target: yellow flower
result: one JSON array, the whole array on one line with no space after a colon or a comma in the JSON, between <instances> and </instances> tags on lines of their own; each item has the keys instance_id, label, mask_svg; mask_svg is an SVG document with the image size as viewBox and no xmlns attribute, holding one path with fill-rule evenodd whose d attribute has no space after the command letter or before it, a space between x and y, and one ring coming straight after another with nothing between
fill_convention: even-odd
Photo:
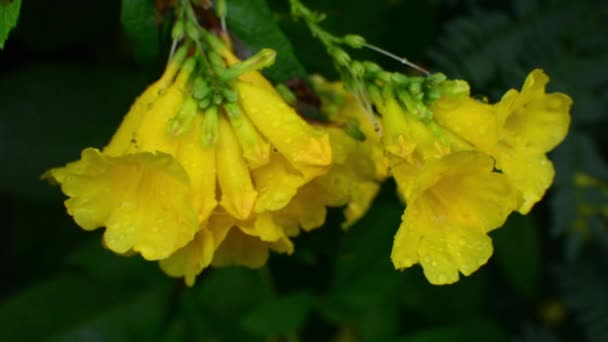
<instances>
[{"instance_id":1,"label":"yellow flower","mask_svg":"<svg viewBox=\"0 0 608 342\"><path fill-rule=\"evenodd\" d=\"M105 227L104 240L107 247L117 253L138 252L147 260L160 260L160 267L171 276L185 277L188 284L192 284L196 275L212 263L218 265L235 263L258 267L264 263L269 249L291 254L293 247L284 228L275 222L275 214L289 204L302 186L327 171L331 164L332 153L328 135L324 130L310 126L285 102L258 72L249 72L230 82L228 91L236 90L236 98L219 106L206 106L201 110L196 97L196 58L186 59L187 48L183 48L172 60L161 79L153 84L136 100L112 139L102 151L92 148L85 149L80 160L48 171L44 176L62 185L63 192L69 197L65 203L68 211L80 226L88 230Z\"/></svg>"},{"instance_id":2,"label":"yellow flower","mask_svg":"<svg viewBox=\"0 0 608 342\"><path fill-rule=\"evenodd\" d=\"M391 258L396 269L405 269L417 263L422 265L426 278L435 285L454 283L459 279L458 271L467 276L475 271L488 260L492 253L492 242L486 233L503 225L507 217L517 204L517 196L505 176L493 171L493 160L488 156L480 152L470 151L454 152L440 159L429 160L425 163L417 165L406 164L400 168L393 168L394 173L403 171L406 175L395 175L397 181L408 181L412 183L410 192L406 198L407 207L402 218L402 223L395 237Z\"/></svg>"},{"instance_id":3,"label":"yellow flower","mask_svg":"<svg viewBox=\"0 0 608 342\"><path fill-rule=\"evenodd\" d=\"M183 59L176 58L169 66L160 80L149 87L135 102L117 132L103 152L93 148L84 149L80 160L68 164L64 167L49 170L45 176L61 184L63 192L70 198L65 202L68 212L83 229L92 230L105 226L104 241L107 247L117 253L138 252L148 260L164 259L191 240L199 227L199 222L205 219L215 205L215 199L206 197L197 190L211 191L206 185L215 185L208 178L215 178L213 153L209 151L201 144L189 144L189 137L175 139L166 133L168 120L179 108L185 97L184 90L194 66L193 62L186 62L175 81L171 83ZM189 136L197 135L194 128Z\"/></svg>"},{"instance_id":4,"label":"yellow flower","mask_svg":"<svg viewBox=\"0 0 608 342\"><path fill-rule=\"evenodd\" d=\"M555 171L551 161L547 158L546 154L558 145L565 137L568 131L570 123L570 109L572 102L570 97L561 93L545 93L545 87L549 80L546 74L540 69L536 69L529 74L522 88L521 93L513 89L508 91L496 106L500 132L498 143L491 153L496 160L496 167L502 171L522 194L523 201L518 211L523 214L528 213L534 204L540 200L553 181Z\"/></svg>"},{"instance_id":5,"label":"yellow flower","mask_svg":"<svg viewBox=\"0 0 608 342\"><path fill-rule=\"evenodd\" d=\"M441 99L433 105L434 117L440 126L452 132L482 151L491 155L496 161L496 168L503 172L520 192L523 201L517 210L523 214L528 213L534 204L540 200L553 181L555 171L546 154L561 142L567 133L570 122L569 112L572 101L567 95L559 93L545 94L545 87L549 80L542 70L536 69L529 74L521 91L509 90L498 104L494 105L483 103L467 97L463 99Z\"/></svg>"}]
</instances>

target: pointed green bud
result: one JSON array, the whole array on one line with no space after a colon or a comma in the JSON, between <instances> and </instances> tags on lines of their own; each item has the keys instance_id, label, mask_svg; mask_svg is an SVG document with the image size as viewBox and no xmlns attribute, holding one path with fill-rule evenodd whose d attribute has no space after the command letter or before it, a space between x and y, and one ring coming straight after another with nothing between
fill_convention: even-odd
<instances>
[{"instance_id":1,"label":"pointed green bud","mask_svg":"<svg viewBox=\"0 0 608 342\"><path fill-rule=\"evenodd\" d=\"M391 80L396 83L400 85L405 85L409 83L410 82L410 78L405 75L398 73L392 73L391 76Z\"/></svg>"},{"instance_id":2,"label":"pointed green bud","mask_svg":"<svg viewBox=\"0 0 608 342\"><path fill-rule=\"evenodd\" d=\"M281 96L288 104L293 105L296 103L297 99L296 95L286 86L283 84L277 84L275 88L279 93Z\"/></svg>"},{"instance_id":3,"label":"pointed green bud","mask_svg":"<svg viewBox=\"0 0 608 342\"><path fill-rule=\"evenodd\" d=\"M176 21L172 29L171 34L173 41L177 41L181 40L184 36L185 30L185 26L183 21L181 20L177 20L179 21Z\"/></svg>"},{"instance_id":4,"label":"pointed green bud","mask_svg":"<svg viewBox=\"0 0 608 342\"><path fill-rule=\"evenodd\" d=\"M428 82L435 83L440 83L446 80L447 80L447 76L445 74L441 73L435 73L426 77L426 79Z\"/></svg>"},{"instance_id":5,"label":"pointed green bud","mask_svg":"<svg viewBox=\"0 0 608 342\"><path fill-rule=\"evenodd\" d=\"M237 119L241 116L241 112L239 107L238 104L233 103L229 103L224 105L224 108L228 116L231 120L232 123L232 119Z\"/></svg>"},{"instance_id":6,"label":"pointed green bud","mask_svg":"<svg viewBox=\"0 0 608 342\"><path fill-rule=\"evenodd\" d=\"M190 38L193 40L197 40L200 38L198 28L196 25L191 22L187 22L185 25L186 32L189 38Z\"/></svg>"},{"instance_id":7,"label":"pointed green bud","mask_svg":"<svg viewBox=\"0 0 608 342\"><path fill-rule=\"evenodd\" d=\"M224 0L217 0L216 3L216 13L218 17L222 19L226 18L227 14L227 8L226 1Z\"/></svg>"},{"instance_id":8,"label":"pointed green bud","mask_svg":"<svg viewBox=\"0 0 608 342\"><path fill-rule=\"evenodd\" d=\"M400 100L401 104L405 107L408 112L412 113L416 113L417 109L417 105L418 103L407 90L406 90L401 89L396 91L397 98Z\"/></svg>"},{"instance_id":9,"label":"pointed green bud","mask_svg":"<svg viewBox=\"0 0 608 342\"><path fill-rule=\"evenodd\" d=\"M328 49L328 51L329 55L333 57L334 60L338 65L345 66L345 67L350 65L351 59L348 53L342 49L333 47Z\"/></svg>"},{"instance_id":10,"label":"pointed green bud","mask_svg":"<svg viewBox=\"0 0 608 342\"><path fill-rule=\"evenodd\" d=\"M217 92L214 92L212 96L212 102L217 106L221 105L223 101L223 97L221 93Z\"/></svg>"},{"instance_id":11,"label":"pointed green bud","mask_svg":"<svg viewBox=\"0 0 608 342\"><path fill-rule=\"evenodd\" d=\"M362 62L366 72L366 73L373 74L371 75L376 74L382 72L383 70L380 66L375 63L367 61Z\"/></svg>"},{"instance_id":12,"label":"pointed green bud","mask_svg":"<svg viewBox=\"0 0 608 342\"><path fill-rule=\"evenodd\" d=\"M183 63L186 58L187 57L190 46L189 44L184 44L176 50L172 57L170 61L170 63L174 63L179 64Z\"/></svg>"},{"instance_id":13,"label":"pointed green bud","mask_svg":"<svg viewBox=\"0 0 608 342\"><path fill-rule=\"evenodd\" d=\"M454 97L464 97L469 96L470 92L469 86L467 82L462 80L447 80L443 81L439 87L441 94Z\"/></svg>"},{"instance_id":14,"label":"pointed green bud","mask_svg":"<svg viewBox=\"0 0 608 342\"><path fill-rule=\"evenodd\" d=\"M199 100L203 100L205 98L209 96L212 90L207 82L201 77L196 77L193 83L192 91L192 95L195 99Z\"/></svg>"},{"instance_id":15,"label":"pointed green bud","mask_svg":"<svg viewBox=\"0 0 608 342\"><path fill-rule=\"evenodd\" d=\"M195 58L191 57L190 57L183 63L179 73L177 77L176 82L182 84L186 84L188 81L194 70L196 66L196 62Z\"/></svg>"},{"instance_id":16,"label":"pointed green bud","mask_svg":"<svg viewBox=\"0 0 608 342\"><path fill-rule=\"evenodd\" d=\"M203 127L201 131L202 131L202 141L204 145L208 146L212 146L217 142L219 129L219 117L218 108L215 106L211 106L204 111L204 119L202 123Z\"/></svg>"},{"instance_id":17,"label":"pointed green bud","mask_svg":"<svg viewBox=\"0 0 608 342\"><path fill-rule=\"evenodd\" d=\"M217 53L213 51L209 51L207 54L209 61L213 68L219 72L221 72L226 69L226 64L223 58Z\"/></svg>"},{"instance_id":18,"label":"pointed green bud","mask_svg":"<svg viewBox=\"0 0 608 342\"><path fill-rule=\"evenodd\" d=\"M427 105L432 103L441 97L441 92L436 88L432 88L428 90L425 93L424 101Z\"/></svg>"},{"instance_id":19,"label":"pointed green bud","mask_svg":"<svg viewBox=\"0 0 608 342\"><path fill-rule=\"evenodd\" d=\"M196 114L197 110L197 101L193 98L190 95L184 102L178 113L174 117L170 119L167 127L168 133L174 136L179 136L186 132L189 128Z\"/></svg>"},{"instance_id":20,"label":"pointed green bud","mask_svg":"<svg viewBox=\"0 0 608 342\"><path fill-rule=\"evenodd\" d=\"M256 54L245 60L232 66L224 71L219 73L219 78L223 81L227 81L232 80L245 73L262 69L267 67L271 65L275 62L276 56L276 51L274 50L265 48L260 51Z\"/></svg>"},{"instance_id":21,"label":"pointed green bud","mask_svg":"<svg viewBox=\"0 0 608 342\"><path fill-rule=\"evenodd\" d=\"M363 77L365 73L365 68L362 63L357 61L353 61L351 65L351 71L354 77L359 78Z\"/></svg>"},{"instance_id":22,"label":"pointed green bud","mask_svg":"<svg viewBox=\"0 0 608 342\"><path fill-rule=\"evenodd\" d=\"M421 82L417 81L413 81L415 82L411 82L408 87L409 92L413 94L417 94L421 93L421 86L422 86Z\"/></svg>"},{"instance_id":23,"label":"pointed green bud","mask_svg":"<svg viewBox=\"0 0 608 342\"><path fill-rule=\"evenodd\" d=\"M366 41L362 36L350 34L345 36L343 40L345 44L353 48L359 48L363 47L366 43Z\"/></svg>"},{"instance_id":24,"label":"pointed green bud","mask_svg":"<svg viewBox=\"0 0 608 342\"><path fill-rule=\"evenodd\" d=\"M211 47L213 50L221 54L226 48L225 44L224 43L221 39L216 36L205 31L204 30L203 34L206 41Z\"/></svg>"},{"instance_id":25,"label":"pointed green bud","mask_svg":"<svg viewBox=\"0 0 608 342\"><path fill-rule=\"evenodd\" d=\"M198 107L202 110L204 110L208 108L211 104L211 97L209 96L203 99L198 102Z\"/></svg>"},{"instance_id":26,"label":"pointed green bud","mask_svg":"<svg viewBox=\"0 0 608 342\"><path fill-rule=\"evenodd\" d=\"M233 90L228 88L224 88L221 92L224 100L229 103L236 103L238 100L238 94Z\"/></svg>"}]
</instances>

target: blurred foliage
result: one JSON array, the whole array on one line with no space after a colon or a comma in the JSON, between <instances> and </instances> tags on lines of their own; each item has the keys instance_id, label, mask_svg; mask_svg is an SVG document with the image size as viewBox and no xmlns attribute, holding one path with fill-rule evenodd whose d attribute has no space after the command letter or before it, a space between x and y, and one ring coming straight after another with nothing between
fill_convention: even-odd
<instances>
[{"instance_id":1,"label":"blurred foliage","mask_svg":"<svg viewBox=\"0 0 608 342\"><path fill-rule=\"evenodd\" d=\"M331 211L325 227L298 238L296 253L290 257L273 255L267 266L259 270L228 268L206 270L194 288L185 288L181 280L169 279L152 264L135 257L119 257L100 247L100 234L84 233L65 212L59 192L38 179L45 169L76 159L83 146L102 146L145 84L156 77L166 57L169 16L154 14L153 1L112 1L94 2L29 0L22 4L20 20L0 54L0 207L3 234L0 259L6 274L0 288L0 341L122 341L145 340L180 341L508 341L608 340L608 280L605 273L608 249L607 217L583 210L591 206L606 206L606 192L596 187L580 187L575 176L581 172L605 183L608 179L607 153L608 71L608 5L605 1L517 0L506 2L451 0L419 1L310 0L305 3L328 15L326 27L337 34L360 33L373 43L429 68L471 81L474 93L496 99L504 89L519 87L526 73L537 66L545 69L552 78L550 89L568 93L574 98L573 123L569 138L552 154L557 173L553 189L528 217L513 215L504 227L492 233L495 255L483 269L451 286L435 287L427 283L419 267L398 273L390 262L390 248L403 209L392 182L386 183L369 213L346 233L340 230L341 211ZM278 50L277 62L266 74L277 83L312 72L335 76L320 44L310 37L302 23L290 19L286 0L240 0L228 0L228 25L247 54L266 46ZM6 19L6 8L20 4L18 0L0 0L0 42L14 23ZM402 66L366 50L356 54L406 72Z\"/></svg>"}]
</instances>

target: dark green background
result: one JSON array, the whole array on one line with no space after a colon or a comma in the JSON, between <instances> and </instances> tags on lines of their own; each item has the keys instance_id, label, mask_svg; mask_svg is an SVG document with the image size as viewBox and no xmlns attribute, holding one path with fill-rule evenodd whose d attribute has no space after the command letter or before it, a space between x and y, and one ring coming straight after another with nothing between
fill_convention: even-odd
<instances>
[{"instance_id":1,"label":"dark green background","mask_svg":"<svg viewBox=\"0 0 608 342\"><path fill-rule=\"evenodd\" d=\"M332 211L324 228L296 238L296 253L291 257L272 255L267 267L255 271L239 268L205 270L193 289L163 275L156 265L134 258L118 257L100 247L100 233L82 232L65 212L60 191L38 179L44 170L78 158L82 147L104 145L139 92L160 74L168 50L167 25L156 31L152 2L134 0L121 5L121 1L29 0L23 3L20 21L0 54L0 256L2 274L0 285L0 341L113 341L154 340L177 341L508 341L608 341L608 230L606 217L581 217L576 208L583 204L608 205L606 192L576 188L573 182L574 171L582 171L607 182L608 54L608 6L605 1L525 0L507 2L443 0L426 1L386 0L320 0L303 2L329 15L323 26L336 34L359 33L372 43L450 77L470 80L474 94L497 100L507 88L520 87L528 71L540 66L552 77L549 90L569 93L574 99L572 129L566 141L551 155L558 171L554 186L528 217L513 215L506 226L492 233L496 253L482 270L452 286L435 287L427 283L418 266L401 273L393 270L389 257L392 241L403 209L392 182L387 182L369 213L346 234L339 229L340 210ZM270 0L270 10L262 0L229 0L228 24L249 52L269 45L279 51L278 63L266 72L276 82L310 72L336 77L321 45L311 38L302 22L291 20L286 0ZM391 70L409 71L381 55L354 50L353 57L372 59ZM556 306L565 313L561 319L551 319L546 310ZM583 219L588 228L582 231L571 228L575 219Z\"/></svg>"}]
</instances>

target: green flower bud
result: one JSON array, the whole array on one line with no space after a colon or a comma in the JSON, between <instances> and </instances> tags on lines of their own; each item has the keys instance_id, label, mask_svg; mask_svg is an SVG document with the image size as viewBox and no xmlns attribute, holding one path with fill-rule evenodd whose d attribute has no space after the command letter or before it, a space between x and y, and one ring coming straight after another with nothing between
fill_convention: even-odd
<instances>
[{"instance_id":1,"label":"green flower bud","mask_svg":"<svg viewBox=\"0 0 608 342\"><path fill-rule=\"evenodd\" d=\"M185 30L184 23L182 20L178 20L174 25L171 34L173 40L177 41L181 40L184 36Z\"/></svg>"},{"instance_id":2,"label":"green flower bud","mask_svg":"<svg viewBox=\"0 0 608 342\"><path fill-rule=\"evenodd\" d=\"M342 49L333 47L329 49L328 48L328 53L333 57L336 63L342 66L349 66L351 59L347 52Z\"/></svg>"},{"instance_id":3,"label":"green flower bud","mask_svg":"<svg viewBox=\"0 0 608 342\"><path fill-rule=\"evenodd\" d=\"M192 92L193 97L198 100L202 100L207 97L209 96L212 91L212 90L207 82L201 77L196 77L193 83Z\"/></svg>"},{"instance_id":4,"label":"green flower bud","mask_svg":"<svg viewBox=\"0 0 608 342\"><path fill-rule=\"evenodd\" d=\"M357 35L350 34L345 36L343 40L345 44L353 48L360 48L364 46L366 42L364 38L358 35Z\"/></svg>"},{"instance_id":5,"label":"green flower bud","mask_svg":"<svg viewBox=\"0 0 608 342\"><path fill-rule=\"evenodd\" d=\"M224 99L229 103L236 103L238 100L238 94L233 90L228 88L224 88L221 92Z\"/></svg>"},{"instance_id":6,"label":"green flower bud","mask_svg":"<svg viewBox=\"0 0 608 342\"><path fill-rule=\"evenodd\" d=\"M279 93L281 96L288 104L293 105L295 104L297 100L296 96L288 87L283 84L279 84L275 86L275 88Z\"/></svg>"},{"instance_id":7,"label":"green flower bud","mask_svg":"<svg viewBox=\"0 0 608 342\"><path fill-rule=\"evenodd\" d=\"M170 119L167 127L168 133L174 136L179 136L186 132L189 128L196 114L197 110L197 101L192 97L188 97L184 102L178 113L174 117Z\"/></svg>"},{"instance_id":8,"label":"green flower bud","mask_svg":"<svg viewBox=\"0 0 608 342\"><path fill-rule=\"evenodd\" d=\"M190 22L187 22L185 28L186 28L186 32L191 39L194 40L198 40L199 38L199 32L197 26Z\"/></svg>"}]
</instances>

